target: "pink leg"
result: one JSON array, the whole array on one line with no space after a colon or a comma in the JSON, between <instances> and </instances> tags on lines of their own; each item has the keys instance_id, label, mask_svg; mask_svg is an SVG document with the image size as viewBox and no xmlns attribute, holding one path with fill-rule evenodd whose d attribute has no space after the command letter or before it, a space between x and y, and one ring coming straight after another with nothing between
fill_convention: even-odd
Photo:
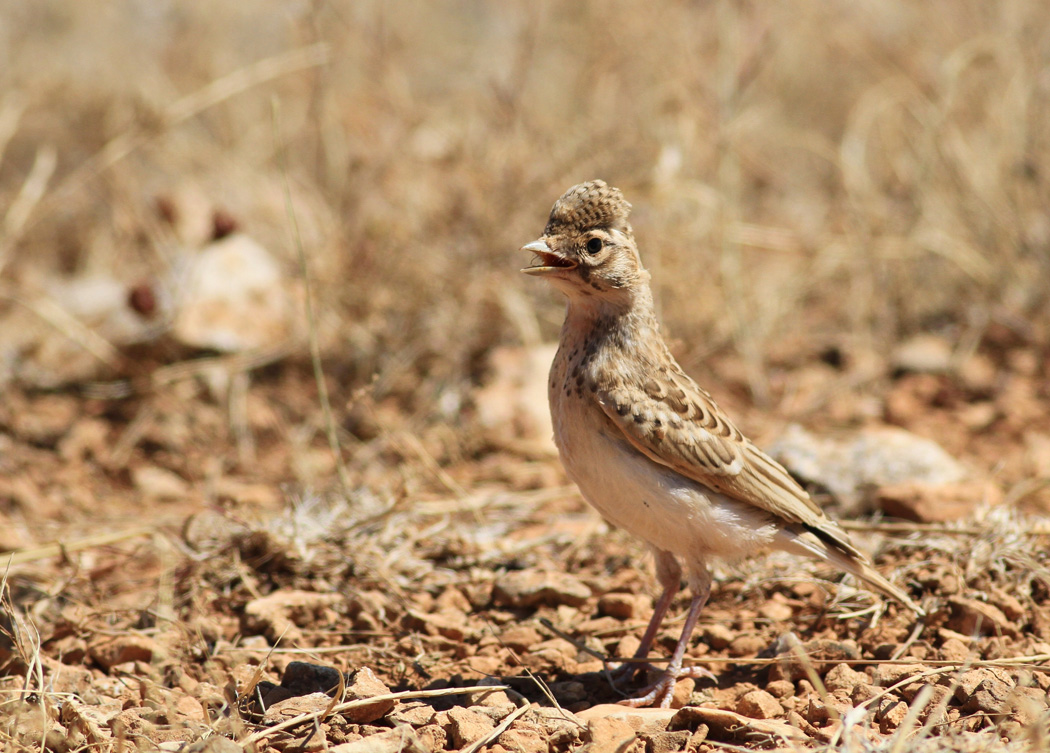
<instances>
[{"instance_id":1,"label":"pink leg","mask_svg":"<svg viewBox=\"0 0 1050 753\"><path fill-rule=\"evenodd\" d=\"M679 590L682 572L681 567L674 555L666 551L654 550L657 579L662 588L662 592L654 606L654 612L633 658L639 660L647 658L653 642L674 597ZM627 663L617 672L617 679L624 682L629 682L639 670L648 665L636 661Z\"/></svg>"},{"instance_id":2,"label":"pink leg","mask_svg":"<svg viewBox=\"0 0 1050 753\"><path fill-rule=\"evenodd\" d=\"M711 588L711 578L705 567L699 574L700 580L694 587L694 593L680 638L672 655L669 665L658 681L641 696L621 701L621 704L636 707L642 707L654 704L664 708L670 705L674 687L677 680L686 677L716 679L708 670L698 667L682 668L684 655L701 612L708 599Z\"/></svg>"}]
</instances>

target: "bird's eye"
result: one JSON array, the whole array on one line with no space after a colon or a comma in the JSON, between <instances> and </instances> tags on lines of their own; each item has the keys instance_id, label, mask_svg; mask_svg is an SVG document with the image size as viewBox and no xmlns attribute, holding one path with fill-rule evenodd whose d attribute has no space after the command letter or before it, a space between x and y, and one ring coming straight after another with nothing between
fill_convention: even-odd
<instances>
[{"instance_id":1,"label":"bird's eye","mask_svg":"<svg viewBox=\"0 0 1050 753\"><path fill-rule=\"evenodd\" d=\"M593 237L586 243L586 248L589 254L594 255L601 251L603 247L603 242L601 238L597 237Z\"/></svg>"}]
</instances>

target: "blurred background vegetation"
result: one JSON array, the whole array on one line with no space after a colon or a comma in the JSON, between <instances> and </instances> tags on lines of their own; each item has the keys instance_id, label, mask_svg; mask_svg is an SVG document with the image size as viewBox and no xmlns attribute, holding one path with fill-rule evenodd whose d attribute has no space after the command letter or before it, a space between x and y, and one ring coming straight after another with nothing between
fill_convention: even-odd
<instances>
[{"instance_id":1,"label":"blurred background vegetation","mask_svg":"<svg viewBox=\"0 0 1050 753\"><path fill-rule=\"evenodd\" d=\"M548 673L560 702L579 704L576 656L532 628L531 603L492 600L493 585L509 573L570 576L587 592L625 591L635 605L649 582L636 541L605 533L561 471L548 435L545 377L564 304L548 287L519 273L555 199L576 182L600 177L624 190L672 352L763 447L791 421L814 431L793 457L828 461L829 474L800 474L891 516L968 526L943 537L926 528L882 549L879 566L935 600L925 633L868 607L852 588L827 601L826 577L774 558L749 559L720 584L704 643L728 652L727 676L763 683L739 658L777 647L793 613L801 635L847 641L866 657L965 663L937 711L924 716L922 731L988 728L1032 750L1046 749L1023 696L1050 644L1045 528L1014 509L1050 510L1050 8L1047 0L115 0L0 0L0 552L8 558L0 598L0 739L58 751L161 738L199 707L199 735L247 737L229 706L231 687L249 696L285 671L288 647L342 647L317 662L371 667L394 688L488 676ZM885 431L827 452L833 430L891 427L936 441L975 477L926 491L863 473L923 464L915 445ZM632 637L571 588L547 615L610 654L633 654ZM879 729L902 731L886 745L908 749L922 703L880 692ZM833 739L831 713L801 682L790 702ZM302 305L306 267L317 317ZM309 339L319 346L322 379L316 381ZM870 485L897 492L867 500ZM295 749L320 743L312 728Z\"/></svg>"},{"instance_id":2,"label":"blurred background vegetation","mask_svg":"<svg viewBox=\"0 0 1050 753\"><path fill-rule=\"evenodd\" d=\"M296 271L296 244L283 188L286 175L321 311L319 330L327 370L337 390L371 385L376 400L392 396L421 421L456 419L483 374L492 347L554 339L563 313L553 293L516 273L529 260L517 249L540 233L553 200L572 184L598 176L623 188L634 207L634 225L675 350L694 373L718 355L738 362L743 394L763 405L777 402L776 372L822 355L829 359L879 357L915 333L935 332L956 348L973 348L992 330L1045 344L1050 252L1050 5L1039 0L842 0L787 3L663 1L553 2L266 0L250 3L159 0L16 0L0 7L0 280L9 295L46 276L110 275L126 283L157 276L188 233L172 229L170 205L198 200L222 211Z\"/></svg>"}]
</instances>

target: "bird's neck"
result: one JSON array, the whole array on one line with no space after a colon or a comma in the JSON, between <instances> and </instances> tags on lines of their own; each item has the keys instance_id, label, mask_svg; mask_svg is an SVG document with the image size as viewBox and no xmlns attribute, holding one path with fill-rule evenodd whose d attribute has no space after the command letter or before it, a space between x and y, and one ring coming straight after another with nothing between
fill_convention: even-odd
<instances>
[{"instance_id":1,"label":"bird's neck","mask_svg":"<svg viewBox=\"0 0 1050 753\"><path fill-rule=\"evenodd\" d=\"M574 339L597 335L603 337L619 333L621 342L659 340L659 327L649 285L643 283L609 294L586 296L582 295L570 296L562 335Z\"/></svg>"}]
</instances>

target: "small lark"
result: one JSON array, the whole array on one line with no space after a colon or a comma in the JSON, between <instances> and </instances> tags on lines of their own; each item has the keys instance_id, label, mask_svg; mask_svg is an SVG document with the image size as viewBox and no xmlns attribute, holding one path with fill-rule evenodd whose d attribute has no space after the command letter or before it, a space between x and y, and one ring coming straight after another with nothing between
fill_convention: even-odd
<instances>
[{"instance_id":1,"label":"small lark","mask_svg":"<svg viewBox=\"0 0 1050 753\"><path fill-rule=\"evenodd\" d=\"M663 590L635 658L645 658L681 581L683 559L693 596L680 637L666 671L647 693L625 702L632 706L669 705L676 679L712 675L704 669L682 667L687 645L711 589L710 558L742 558L766 546L816 558L841 568L922 614L910 597L879 574L838 525L831 521L784 469L746 438L672 357L659 331L646 271L627 220L630 207L619 190L598 180L571 187L554 205L542 237L522 248L538 256L538 264L521 271L547 279L568 298L567 312L550 374L549 397L557 447L567 472L590 504L609 522L643 538L655 553L657 578Z\"/></svg>"}]
</instances>

